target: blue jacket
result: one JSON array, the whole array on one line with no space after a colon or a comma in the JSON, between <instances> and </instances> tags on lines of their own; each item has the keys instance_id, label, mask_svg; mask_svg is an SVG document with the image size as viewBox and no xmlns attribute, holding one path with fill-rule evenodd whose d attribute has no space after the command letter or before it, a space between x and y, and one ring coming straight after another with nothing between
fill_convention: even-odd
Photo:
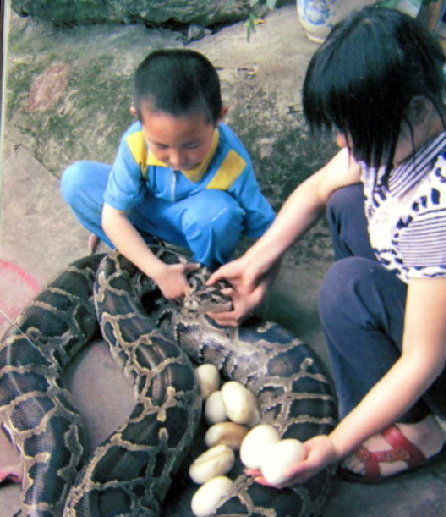
<instances>
[{"instance_id":1,"label":"blue jacket","mask_svg":"<svg viewBox=\"0 0 446 517\"><path fill-rule=\"evenodd\" d=\"M245 213L244 233L251 237L257 237L263 234L274 218L274 213L269 203L260 191L248 153L234 132L226 124L221 123L217 126L209 154L197 168L187 171L175 170L155 158L148 147L143 135L139 121L132 124L123 135L104 196L104 201L117 210L127 211L144 199L145 190L149 189L155 197L172 202L184 199L204 189L222 189L235 198Z\"/></svg>"}]
</instances>

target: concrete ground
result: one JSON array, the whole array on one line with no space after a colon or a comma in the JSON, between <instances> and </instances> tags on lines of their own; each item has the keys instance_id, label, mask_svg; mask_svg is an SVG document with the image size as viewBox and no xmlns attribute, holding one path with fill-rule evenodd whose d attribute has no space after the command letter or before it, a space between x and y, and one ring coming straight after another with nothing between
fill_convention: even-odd
<instances>
[{"instance_id":1,"label":"concrete ground","mask_svg":"<svg viewBox=\"0 0 446 517\"><path fill-rule=\"evenodd\" d=\"M10 317L28 302L37 289L68 264L87 252L87 234L78 224L60 198L57 180L22 144L14 144L5 149L0 255L0 286L1 332L6 325L6 314ZM439 464L396 479L373 485L365 485L335 480L332 494L322 515L326 517L446 517L446 464ZM66 379L83 416L90 444L92 448L104 438L118 425L123 422L133 406L132 388L114 363L103 342L95 341L88 345L69 370ZM327 355L317 316L317 299L318 287L328 265L327 259L297 262L286 260L271 294L266 314L268 318L277 320L293 329L297 335L314 347L326 363ZM0 517L11 517L17 509L19 501L19 487L14 485L0 487ZM0 440L0 455L6 450Z\"/></svg>"},{"instance_id":2,"label":"concrete ground","mask_svg":"<svg viewBox=\"0 0 446 517\"><path fill-rule=\"evenodd\" d=\"M57 180L21 146L7 151L3 182L4 196L2 227L3 233L0 251L0 259L19 267L42 286L55 274L70 262L86 253L87 234L79 226L60 198ZM397 479L374 485L363 485L336 480L323 517L442 517L446 515L446 465L438 465ZM134 404L131 386L116 366L102 341L95 341L88 345L68 372L67 381L84 418L91 447L95 446L126 418ZM293 320L298 335L312 345L326 362L326 352L318 324L316 302L318 286L327 266L327 262L314 263L312 268L307 264L286 267L280 274L270 299L268 317ZM19 488L16 484L0 488L0 517L11 517L17 508L19 500ZM18 287L18 283L11 280L4 270L0 270L0 292L15 297L17 306L29 300L30 293ZM297 278L299 287L293 294L288 287L296 283Z\"/></svg>"}]
</instances>

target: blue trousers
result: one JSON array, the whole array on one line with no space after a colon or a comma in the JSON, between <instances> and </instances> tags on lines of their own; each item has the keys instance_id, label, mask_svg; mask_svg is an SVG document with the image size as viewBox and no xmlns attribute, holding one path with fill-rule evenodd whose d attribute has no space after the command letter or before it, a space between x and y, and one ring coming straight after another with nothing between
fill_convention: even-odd
<instances>
[{"instance_id":1,"label":"blue trousers","mask_svg":"<svg viewBox=\"0 0 446 517\"><path fill-rule=\"evenodd\" d=\"M144 199L129 211L128 218L147 243L153 242L153 235L172 244L187 248L192 252L193 260L214 269L230 259L239 240L243 227L244 212L235 199L226 192L218 190L203 190L185 199L173 202L158 199L146 192ZM80 161L74 163L64 171L61 182L62 195L82 225L107 243L110 247L114 247L103 230L101 224L101 214L104 194L112 165L89 161Z\"/></svg>"},{"instance_id":2,"label":"blue trousers","mask_svg":"<svg viewBox=\"0 0 446 517\"><path fill-rule=\"evenodd\" d=\"M399 280L395 274L384 269L376 260L370 246L364 209L363 187L359 184L340 189L333 194L327 206L327 214L336 260L330 268L321 288L319 305L321 322L326 339L339 402L339 410L341 418L351 411L371 388L391 367L401 354L404 313L407 290L406 284ZM399 421L409 423L420 421L430 412L446 416L446 372L443 373L423 396Z\"/></svg>"}]
</instances>

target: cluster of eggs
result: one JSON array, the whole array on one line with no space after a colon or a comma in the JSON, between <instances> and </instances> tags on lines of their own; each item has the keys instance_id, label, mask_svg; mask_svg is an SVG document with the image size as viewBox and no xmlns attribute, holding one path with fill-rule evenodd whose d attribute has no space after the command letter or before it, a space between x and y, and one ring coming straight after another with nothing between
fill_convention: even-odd
<instances>
[{"instance_id":1,"label":"cluster of eggs","mask_svg":"<svg viewBox=\"0 0 446 517\"><path fill-rule=\"evenodd\" d=\"M207 450L195 459L189 468L189 475L194 482L201 485L193 496L191 504L192 510L197 517L205 517L213 514L221 502L230 492L234 482L226 475L233 467L236 451L239 451L241 461L248 469L259 469L267 482L273 485L279 485L286 479L290 466L301 460L304 455L302 443L294 439L281 440L276 429L268 425L260 425L260 415L256 398L252 392L237 381L227 381L222 384L219 372L213 364L203 364L195 370L199 382L201 394L204 400L204 417L209 426L204 437Z\"/></svg>"}]
</instances>

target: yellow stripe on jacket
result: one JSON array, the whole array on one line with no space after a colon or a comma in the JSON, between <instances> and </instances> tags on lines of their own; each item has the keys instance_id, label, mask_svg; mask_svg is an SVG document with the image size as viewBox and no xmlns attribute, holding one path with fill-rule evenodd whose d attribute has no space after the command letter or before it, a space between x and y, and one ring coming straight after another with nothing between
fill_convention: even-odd
<instances>
[{"instance_id":1,"label":"yellow stripe on jacket","mask_svg":"<svg viewBox=\"0 0 446 517\"><path fill-rule=\"evenodd\" d=\"M206 189L213 189L228 190L229 188L243 171L246 165L245 160L233 150L228 152L226 157L213 177L206 187Z\"/></svg>"},{"instance_id":2,"label":"yellow stripe on jacket","mask_svg":"<svg viewBox=\"0 0 446 517\"><path fill-rule=\"evenodd\" d=\"M228 190L230 187L243 171L246 165L245 161L235 150L230 150L213 177L205 188L210 189ZM155 159L152 153L149 152L142 131L137 131L127 136L126 139L130 152L139 166L143 177L146 178L148 165L166 167L165 163ZM194 178L195 182L200 178Z\"/></svg>"},{"instance_id":3,"label":"yellow stripe on jacket","mask_svg":"<svg viewBox=\"0 0 446 517\"><path fill-rule=\"evenodd\" d=\"M146 175L146 171L147 161L148 155L147 148L144 137L142 131L137 131L132 133L125 138L130 151L133 157L138 164L141 170L143 177L147 176Z\"/></svg>"}]
</instances>

